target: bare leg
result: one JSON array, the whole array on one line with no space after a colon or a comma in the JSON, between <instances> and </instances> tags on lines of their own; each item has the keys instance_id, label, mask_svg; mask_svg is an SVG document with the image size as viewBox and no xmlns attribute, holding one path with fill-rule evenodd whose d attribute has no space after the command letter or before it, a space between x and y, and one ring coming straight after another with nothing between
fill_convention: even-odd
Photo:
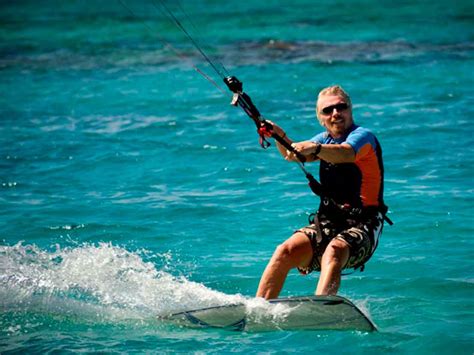
<instances>
[{"instance_id":1,"label":"bare leg","mask_svg":"<svg viewBox=\"0 0 474 355\"><path fill-rule=\"evenodd\" d=\"M309 239L304 233L297 232L282 244L277 247L262 276L259 285L256 297L263 297L266 299L270 299L277 298L282 288L288 273L290 269L300 266L305 267L309 264L312 258L313 250Z\"/></svg>"},{"instance_id":2,"label":"bare leg","mask_svg":"<svg viewBox=\"0 0 474 355\"><path fill-rule=\"evenodd\" d=\"M340 285L342 268L348 260L349 256L349 245L341 239L333 239L327 247L321 259L321 272L315 295L336 295Z\"/></svg>"}]
</instances>

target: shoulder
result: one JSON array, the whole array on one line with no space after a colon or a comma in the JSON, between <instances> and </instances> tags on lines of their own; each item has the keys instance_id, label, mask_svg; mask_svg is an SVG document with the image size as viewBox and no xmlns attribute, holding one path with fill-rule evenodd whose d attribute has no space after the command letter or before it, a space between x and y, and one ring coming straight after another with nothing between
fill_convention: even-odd
<instances>
[{"instance_id":1,"label":"shoulder","mask_svg":"<svg viewBox=\"0 0 474 355\"><path fill-rule=\"evenodd\" d=\"M371 145L374 150L376 149L376 138L374 134L369 130L363 127L357 126L347 135L345 142L353 147L356 152L363 146L368 144Z\"/></svg>"},{"instance_id":2,"label":"shoulder","mask_svg":"<svg viewBox=\"0 0 474 355\"><path fill-rule=\"evenodd\" d=\"M349 133L347 138L361 138L365 139L374 140L375 142L375 135L369 129L359 126L355 126L355 128Z\"/></svg>"},{"instance_id":3,"label":"shoulder","mask_svg":"<svg viewBox=\"0 0 474 355\"><path fill-rule=\"evenodd\" d=\"M317 143L322 143L320 144L327 143L327 138L328 140L329 136L327 132L322 132L318 134L310 139L309 140L309 141Z\"/></svg>"}]
</instances>

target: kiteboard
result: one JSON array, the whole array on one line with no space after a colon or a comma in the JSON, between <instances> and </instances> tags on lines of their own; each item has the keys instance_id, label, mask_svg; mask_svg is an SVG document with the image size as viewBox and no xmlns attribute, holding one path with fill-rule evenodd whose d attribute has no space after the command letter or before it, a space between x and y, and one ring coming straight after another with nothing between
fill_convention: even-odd
<instances>
[{"instance_id":1,"label":"kiteboard","mask_svg":"<svg viewBox=\"0 0 474 355\"><path fill-rule=\"evenodd\" d=\"M309 296L305 297L293 297L269 300L266 307L259 306L253 307L243 303L229 304L179 312L161 318L181 326L196 328L220 328L229 330L244 331L300 330L352 330L368 332L376 331L376 327L372 322L359 308L346 298L339 296Z\"/></svg>"}]
</instances>

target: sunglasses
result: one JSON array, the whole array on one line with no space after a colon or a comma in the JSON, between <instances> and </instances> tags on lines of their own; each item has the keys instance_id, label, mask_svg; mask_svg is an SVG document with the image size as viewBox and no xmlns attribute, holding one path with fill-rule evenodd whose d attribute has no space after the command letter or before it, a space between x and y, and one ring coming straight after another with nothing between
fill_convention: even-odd
<instances>
[{"instance_id":1,"label":"sunglasses","mask_svg":"<svg viewBox=\"0 0 474 355\"><path fill-rule=\"evenodd\" d=\"M338 104L329 106L322 109L321 112L326 115L327 115L331 114L334 110L335 109L339 112L347 110L349 107L350 106L346 103L340 103Z\"/></svg>"}]
</instances>

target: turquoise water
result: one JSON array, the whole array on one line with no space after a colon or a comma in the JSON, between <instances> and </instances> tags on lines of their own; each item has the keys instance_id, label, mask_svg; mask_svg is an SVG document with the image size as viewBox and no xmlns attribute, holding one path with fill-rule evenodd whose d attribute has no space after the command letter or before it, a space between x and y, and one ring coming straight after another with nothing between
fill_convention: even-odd
<instances>
[{"instance_id":1,"label":"turquoise water","mask_svg":"<svg viewBox=\"0 0 474 355\"><path fill-rule=\"evenodd\" d=\"M428 353L472 354L474 350L473 224L473 81L474 44L473 9L469 1L302 1L218 1L182 2L187 18L176 5L170 6L213 58L219 58L230 73L239 77L263 114L282 125L293 139L305 139L322 130L314 118L314 100L318 89L339 82L353 95L355 121L375 132L383 145L386 171L386 200L395 226L386 226L379 248L363 272L344 277L340 294L356 302L378 326L379 333L337 332L296 332L244 333L184 329L157 321L155 315L241 300L251 303L259 278L275 246L304 224L318 203L297 166L281 160L274 147L262 151L252 122L238 109L228 105L230 99L193 70L193 63L218 79L182 33L149 1L127 2L134 16L118 2L80 1L21 1L0 3L0 140L0 239L0 353L56 351L202 353ZM292 271L281 296L312 294L318 275L303 277ZM180 59L163 40L184 53Z\"/></svg>"}]
</instances>

